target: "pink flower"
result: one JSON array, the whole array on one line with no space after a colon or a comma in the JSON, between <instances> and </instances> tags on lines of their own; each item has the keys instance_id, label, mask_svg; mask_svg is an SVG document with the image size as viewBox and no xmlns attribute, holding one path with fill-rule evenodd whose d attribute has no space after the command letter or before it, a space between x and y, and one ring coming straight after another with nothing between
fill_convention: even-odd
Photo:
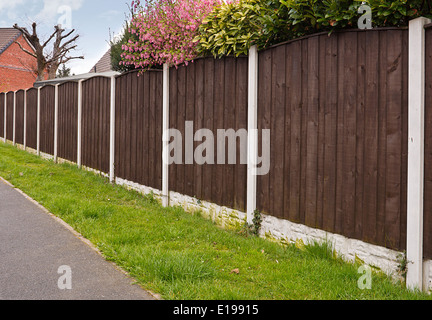
<instances>
[{"instance_id":1,"label":"pink flower","mask_svg":"<svg viewBox=\"0 0 432 320\"><path fill-rule=\"evenodd\" d=\"M178 65L192 60L197 56L196 47L198 43L193 41L197 34L198 28L204 18L213 10L216 5L221 5L224 0L176 0L175 2L171 0L158 0L146 3L141 6L140 0L134 0L131 6L134 10L134 16L131 22L130 32L137 35L139 40L135 41L129 41L129 46L124 45L122 48L125 54L122 54L123 63L127 65L133 65L138 68L152 66L150 65L167 63L173 65ZM137 55L126 54L127 53L137 52Z\"/></svg>"}]
</instances>

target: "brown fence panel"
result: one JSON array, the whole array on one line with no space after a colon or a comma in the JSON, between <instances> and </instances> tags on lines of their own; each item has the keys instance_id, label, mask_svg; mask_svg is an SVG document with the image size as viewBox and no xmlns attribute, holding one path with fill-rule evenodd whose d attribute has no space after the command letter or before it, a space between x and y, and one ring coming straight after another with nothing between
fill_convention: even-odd
<instances>
[{"instance_id":1,"label":"brown fence panel","mask_svg":"<svg viewBox=\"0 0 432 320\"><path fill-rule=\"evenodd\" d=\"M0 138L4 138L4 101L5 93L0 93Z\"/></svg>"},{"instance_id":2,"label":"brown fence panel","mask_svg":"<svg viewBox=\"0 0 432 320\"><path fill-rule=\"evenodd\" d=\"M26 103L26 146L37 150L37 105L38 91L36 88L32 88L27 90Z\"/></svg>"},{"instance_id":3,"label":"brown fence panel","mask_svg":"<svg viewBox=\"0 0 432 320\"><path fill-rule=\"evenodd\" d=\"M7 110L6 117L6 139L10 141L13 141L13 119L14 113L13 109L14 99L14 93L12 92L8 92L7 95L6 101L7 105L6 106Z\"/></svg>"},{"instance_id":4,"label":"brown fence panel","mask_svg":"<svg viewBox=\"0 0 432 320\"><path fill-rule=\"evenodd\" d=\"M83 82L82 119L82 164L87 167L98 170L105 173L109 173L109 156L110 112L110 78L100 77L94 77Z\"/></svg>"},{"instance_id":5,"label":"brown fence panel","mask_svg":"<svg viewBox=\"0 0 432 320\"><path fill-rule=\"evenodd\" d=\"M426 28L426 62L425 71L426 76L425 81L426 81L425 112L425 130L424 171L424 249L424 257L429 259L432 258L432 27Z\"/></svg>"},{"instance_id":6,"label":"brown fence panel","mask_svg":"<svg viewBox=\"0 0 432 320\"><path fill-rule=\"evenodd\" d=\"M54 128L55 106L55 87L50 85L41 88L40 97L40 151L50 155L54 155Z\"/></svg>"},{"instance_id":7,"label":"brown fence panel","mask_svg":"<svg viewBox=\"0 0 432 320\"><path fill-rule=\"evenodd\" d=\"M24 90L20 90L16 92L16 102L15 129L15 143L23 145L24 143L24 106L25 92Z\"/></svg>"},{"instance_id":8,"label":"brown fence panel","mask_svg":"<svg viewBox=\"0 0 432 320\"><path fill-rule=\"evenodd\" d=\"M60 85L58 91L58 157L74 162L77 162L77 128L78 106L78 83L74 82L67 82Z\"/></svg>"},{"instance_id":9,"label":"brown fence panel","mask_svg":"<svg viewBox=\"0 0 432 320\"><path fill-rule=\"evenodd\" d=\"M407 109L407 30L402 29L370 30L316 35L277 46L261 52L259 60L259 129L271 129L270 174L258 177L258 190L257 203L259 211L295 222L395 249L404 249L406 234Z\"/></svg>"},{"instance_id":10,"label":"brown fence panel","mask_svg":"<svg viewBox=\"0 0 432 320\"><path fill-rule=\"evenodd\" d=\"M246 205L246 174L247 166L240 163L240 145L237 140L236 164L228 164L228 141L225 145L225 165L217 162L217 142L217 129L234 129L237 133L238 129L247 129L247 95L248 59L243 57L238 58L226 57L221 59L206 58L198 59L189 65L170 69L170 128L179 130L183 138L183 164L171 164L169 170L169 189L184 194L221 205L245 211ZM193 150L185 150L185 143L186 139L193 141L195 132L201 128L210 130L214 137L214 150L213 164L197 164L193 158L193 153L204 141L197 141L193 143ZM185 121L193 121L193 128L190 136L185 131ZM190 157L193 164L187 164L186 157Z\"/></svg>"},{"instance_id":11,"label":"brown fence panel","mask_svg":"<svg viewBox=\"0 0 432 320\"><path fill-rule=\"evenodd\" d=\"M121 76L116 79L116 121L115 160L116 176L131 181L155 188L160 190L162 186L162 87L163 78L161 71L152 70L140 75L136 72L127 73Z\"/></svg>"}]
</instances>

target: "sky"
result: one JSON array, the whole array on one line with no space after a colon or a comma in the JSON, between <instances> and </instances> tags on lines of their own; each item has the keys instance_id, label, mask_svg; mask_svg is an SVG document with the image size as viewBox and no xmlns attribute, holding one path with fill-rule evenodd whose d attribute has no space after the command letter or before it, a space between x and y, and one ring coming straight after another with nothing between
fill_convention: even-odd
<instances>
[{"instance_id":1,"label":"sky","mask_svg":"<svg viewBox=\"0 0 432 320\"><path fill-rule=\"evenodd\" d=\"M75 34L81 35L76 44L78 45L77 50L72 54L75 56L84 56L85 60L72 60L66 65L71 69L72 73L78 74L87 73L97 62L109 48L110 35L117 35L122 31L123 27L131 0L0 0L0 28L11 27L16 23L21 26L31 30L31 24L35 21L38 25L38 33L41 40L48 38L54 30L54 26L61 23L66 30L66 32L75 29Z\"/></svg>"}]
</instances>

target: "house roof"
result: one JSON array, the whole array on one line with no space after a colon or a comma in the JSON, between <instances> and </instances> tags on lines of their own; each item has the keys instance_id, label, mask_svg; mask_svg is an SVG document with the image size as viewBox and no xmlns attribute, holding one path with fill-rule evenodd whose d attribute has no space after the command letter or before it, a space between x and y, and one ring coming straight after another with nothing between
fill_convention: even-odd
<instances>
[{"instance_id":1,"label":"house roof","mask_svg":"<svg viewBox=\"0 0 432 320\"><path fill-rule=\"evenodd\" d=\"M89 72L92 73L100 73L112 71L111 60L111 49L109 49L96 64L92 68Z\"/></svg>"},{"instance_id":2,"label":"house roof","mask_svg":"<svg viewBox=\"0 0 432 320\"><path fill-rule=\"evenodd\" d=\"M13 28L0 28L0 54L4 52L7 48L17 40L21 34L22 33L18 30Z\"/></svg>"}]
</instances>

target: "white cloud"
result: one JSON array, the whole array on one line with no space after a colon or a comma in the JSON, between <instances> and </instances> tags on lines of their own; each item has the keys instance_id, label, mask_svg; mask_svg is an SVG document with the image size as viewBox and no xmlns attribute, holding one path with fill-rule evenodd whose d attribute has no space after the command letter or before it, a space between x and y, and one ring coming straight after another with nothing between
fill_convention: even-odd
<instances>
[{"instance_id":1,"label":"white cloud","mask_svg":"<svg viewBox=\"0 0 432 320\"><path fill-rule=\"evenodd\" d=\"M17 0L13 1L7 0L0 0L0 12L3 14L4 11L13 9L17 6L22 4L25 1L23 0Z\"/></svg>"},{"instance_id":2,"label":"white cloud","mask_svg":"<svg viewBox=\"0 0 432 320\"><path fill-rule=\"evenodd\" d=\"M122 12L118 10L107 10L109 11L105 11L99 14L99 18L106 20L111 21L115 19L118 19L119 16L123 15L123 12Z\"/></svg>"},{"instance_id":3,"label":"white cloud","mask_svg":"<svg viewBox=\"0 0 432 320\"><path fill-rule=\"evenodd\" d=\"M7 27L12 27L12 25L10 25L10 21L12 21L16 20L20 13L19 8L25 1L23 0L17 0L13 1L7 0L0 0L0 5L1 25Z\"/></svg>"},{"instance_id":4,"label":"white cloud","mask_svg":"<svg viewBox=\"0 0 432 320\"><path fill-rule=\"evenodd\" d=\"M58 11L62 6L66 6L70 7L72 12L78 10L82 7L84 0L43 0L43 4L44 4L43 8L35 17L36 20L48 24L56 24L62 14ZM73 14L72 17L73 20Z\"/></svg>"}]
</instances>

